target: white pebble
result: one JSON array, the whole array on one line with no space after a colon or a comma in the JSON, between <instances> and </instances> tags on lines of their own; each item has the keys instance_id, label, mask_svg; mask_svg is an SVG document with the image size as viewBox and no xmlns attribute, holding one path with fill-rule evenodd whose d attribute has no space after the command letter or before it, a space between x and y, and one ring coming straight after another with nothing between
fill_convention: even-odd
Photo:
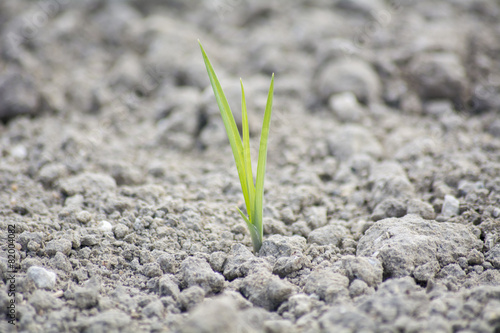
<instances>
[{"instance_id":1,"label":"white pebble","mask_svg":"<svg viewBox=\"0 0 500 333\"><path fill-rule=\"evenodd\" d=\"M104 232L112 232L113 227L111 223L107 221L104 220L100 222L99 229L103 231Z\"/></svg>"},{"instance_id":2,"label":"white pebble","mask_svg":"<svg viewBox=\"0 0 500 333\"><path fill-rule=\"evenodd\" d=\"M38 288L43 289L51 289L55 286L57 274L53 272L37 266L30 266L27 271L27 277L33 281Z\"/></svg>"},{"instance_id":3,"label":"white pebble","mask_svg":"<svg viewBox=\"0 0 500 333\"><path fill-rule=\"evenodd\" d=\"M11 150L11 155L15 157L16 159L21 160L27 157L27 150L25 146L20 144L19 145L15 145Z\"/></svg>"},{"instance_id":4,"label":"white pebble","mask_svg":"<svg viewBox=\"0 0 500 333\"><path fill-rule=\"evenodd\" d=\"M442 214L445 218L449 218L453 216L457 216L459 212L459 207L460 203L458 199L451 195L445 195L444 202L442 208Z\"/></svg>"}]
</instances>

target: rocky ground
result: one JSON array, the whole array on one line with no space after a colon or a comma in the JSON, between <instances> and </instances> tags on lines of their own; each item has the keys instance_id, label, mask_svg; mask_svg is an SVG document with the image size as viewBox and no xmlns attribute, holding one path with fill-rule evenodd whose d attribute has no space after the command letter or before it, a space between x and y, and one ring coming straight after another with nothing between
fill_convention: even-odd
<instances>
[{"instance_id":1,"label":"rocky ground","mask_svg":"<svg viewBox=\"0 0 500 333\"><path fill-rule=\"evenodd\" d=\"M500 2L492 0L396 1L335 0L257 1L230 0L30 1L8 0L0 2L0 284L0 332L309 332L500 332ZM235 207L244 205L234 162L196 40L200 38L221 80L239 124L239 76L243 77L249 110L252 143L255 156L271 73L275 72L275 99L269 146L265 194L264 244L258 254L253 253L249 234Z\"/></svg>"}]
</instances>

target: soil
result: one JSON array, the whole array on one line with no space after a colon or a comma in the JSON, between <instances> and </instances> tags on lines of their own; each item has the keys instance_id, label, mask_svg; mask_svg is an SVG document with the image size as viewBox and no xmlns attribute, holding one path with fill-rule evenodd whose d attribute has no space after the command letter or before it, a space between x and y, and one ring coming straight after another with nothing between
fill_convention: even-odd
<instances>
[{"instance_id":1,"label":"soil","mask_svg":"<svg viewBox=\"0 0 500 333\"><path fill-rule=\"evenodd\" d=\"M0 332L311 332L500 332L500 2L491 0L417 1L312 0L116 1L9 0L0 2ZM258 142L271 74L275 73L275 96L269 143L264 205L264 245L254 254L250 236L236 208L245 209L232 154L196 40L200 39L221 81L237 121L241 127L239 77L243 77L248 105L253 160L257 162Z\"/></svg>"}]
</instances>

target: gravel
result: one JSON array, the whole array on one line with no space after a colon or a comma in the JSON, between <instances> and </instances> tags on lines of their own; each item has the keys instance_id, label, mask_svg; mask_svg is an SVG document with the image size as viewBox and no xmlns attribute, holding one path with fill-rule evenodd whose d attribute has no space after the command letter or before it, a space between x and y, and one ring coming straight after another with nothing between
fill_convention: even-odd
<instances>
[{"instance_id":1,"label":"gravel","mask_svg":"<svg viewBox=\"0 0 500 333\"><path fill-rule=\"evenodd\" d=\"M11 332L9 303L15 302L15 331L24 332L415 332L498 332L500 300L500 83L498 26L499 4L493 1L312 1L136 1L18 1L0 1L0 236L3 240L0 246L0 332ZM235 207L244 205L234 161L197 43L199 37L216 69L239 128L241 124L239 76L243 77L247 101L252 157L257 157L261 124L271 73L275 73L275 98L269 140L265 189L263 246L254 254L251 238Z\"/></svg>"}]
</instances>

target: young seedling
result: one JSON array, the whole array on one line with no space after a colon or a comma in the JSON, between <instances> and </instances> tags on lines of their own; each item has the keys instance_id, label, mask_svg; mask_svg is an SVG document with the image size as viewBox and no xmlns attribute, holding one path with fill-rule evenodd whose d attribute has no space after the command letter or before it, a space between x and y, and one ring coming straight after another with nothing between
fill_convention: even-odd
<instances>
[{"instance_id":1,"label":"young seedling","mask_svg":"<svg viewBox=\"0 0 500 333\"><path fill-rule=\"evenodd\" d=\"M258 160L257 173L255 183L253 178L250 153L249 131L248 120L245 97L242 80L240 80L242 95L241 101L242 109L242 138L241 138L235 121L233 115L218 79L210 62L199 40L198 40L209 77L229 140L234 157L245 202L248 217L238 208L237 208L242 217L245 221L250 232L254 250L256 253L261 249L263 234L263 198L264 180L267 156L267 147L271 116L273 99L274 79L274 73L272 76L265 111L263 124L261 134Z\"/></svg>"}]
</instances>

